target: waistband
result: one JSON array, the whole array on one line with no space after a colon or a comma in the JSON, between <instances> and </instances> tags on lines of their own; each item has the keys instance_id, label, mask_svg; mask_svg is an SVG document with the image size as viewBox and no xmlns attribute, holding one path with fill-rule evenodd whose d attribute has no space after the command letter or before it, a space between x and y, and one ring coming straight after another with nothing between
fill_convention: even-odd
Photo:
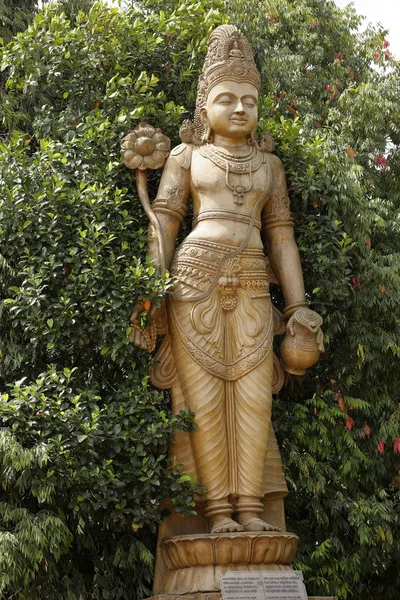
<instances>
[{"instance_id":1,"label":"waistband","mask_svg":"<svg viewBox=\"0 0 400 600\"><path fill-rule=\"evenodd\" d=\"M233 211L223 210L206 210L202 211L193 219L192 223L193 227L198 223L204 220L211 219L227 219L244 223L249 224L251 220L251 216L238 213ZM261 219L256 217L254 220L254 227L255 227L261 230Z\"/></svg>"}]
</instances>

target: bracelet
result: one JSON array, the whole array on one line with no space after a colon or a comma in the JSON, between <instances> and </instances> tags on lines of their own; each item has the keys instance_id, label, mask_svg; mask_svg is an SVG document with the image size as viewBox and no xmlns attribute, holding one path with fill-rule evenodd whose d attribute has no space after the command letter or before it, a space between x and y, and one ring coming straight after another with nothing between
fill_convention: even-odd
<instances>
[{"instance_id":1,"label":"bracelet","mask_svg":"<svg viewBox=\"0 0 400 600\"><path fill-rule=\"evenodd\" d=\"M299 308L308 307L308 303L305 301L301 301L299 302L293 303L285 307L283 311L284 317L288 320Z\"/></svg>"}]
</instances>

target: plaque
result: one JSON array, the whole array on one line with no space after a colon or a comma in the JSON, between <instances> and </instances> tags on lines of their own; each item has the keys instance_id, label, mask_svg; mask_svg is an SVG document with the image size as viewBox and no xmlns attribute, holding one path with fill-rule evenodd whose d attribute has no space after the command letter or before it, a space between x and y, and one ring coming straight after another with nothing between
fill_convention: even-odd
<instances>
[{"instance_id":1,"label":"plaque","mask_svg":"<svg viewBox=\"0 0 400 600\"><path fill-rule=\"evenodd\" d=\"M223 600L307 600L307 593L303 581L303 575L301 571L268 571L264 572L228 572L221 576L221 588Z\"/></svg>"}]
</instances>

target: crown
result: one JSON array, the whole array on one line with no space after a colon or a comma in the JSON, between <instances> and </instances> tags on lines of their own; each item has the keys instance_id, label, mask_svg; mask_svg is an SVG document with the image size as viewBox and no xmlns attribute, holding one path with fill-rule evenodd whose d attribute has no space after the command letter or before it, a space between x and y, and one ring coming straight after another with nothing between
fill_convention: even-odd
<instances>
[{"instance_id":1,"label":"crown","mask_svg":"<svg viewBox=\"0 0 400 600\"><path fill-rule=\"evenodd\" d=\"M204 134L204 127L200 118L200 110L205 106L209 92L219 83L227 80L251 83L259 90L261 83L260 75L256 67L251 47L247 39L242 32L232 25L221 25L214 30L208 41L208 50L198 84L194 122L196 130L200 137Z\"/></svg>"}]
</instances>

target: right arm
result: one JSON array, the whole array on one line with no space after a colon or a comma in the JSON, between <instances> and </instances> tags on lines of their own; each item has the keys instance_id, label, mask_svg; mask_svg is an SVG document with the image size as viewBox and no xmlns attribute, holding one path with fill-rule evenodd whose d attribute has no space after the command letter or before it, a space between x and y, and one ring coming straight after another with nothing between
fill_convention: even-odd
<instances>
[{"instance_id":1,"label":"right arm","mask_svg":"<svg viewBox=\"0 0 400 600\"><path fill-rule=\"evenodd\" d=\"M162 235L162 244L164 256L164 266L169 269L173 258L176 240L178 233L187 211L190 188L190 165L192 148L186 144L182 144L173 149L166 163L159 186L157 196L152 206L152 208L159 222ZM149 229L149 251L148 255L150 259L154 259L157 255L156 253L157 241L154 237L151 226Z\"/></svg>"},{"instance_id":2,"label":"right arm","mask_svg":"<svg viewBox=\"0 0 400 600\"><path fill-rule=\"evenodd\" d=\"M159 250L161 245L163 256L163 263L166 269L170 268L174 253L176 240L179 230L187 211L190 187L190 173L191 147L183 144L172 151L166 163L159 186L157 196L152 206L153 211L159 223L159 230L162 236L162 243L160 244L155 236L156 232L153 226L149 224L148 247L148 259L157 261L159 257ZM157 328L153 322L145 328L140 325L139 318L144 308L142 302L138 302L131 317L132 330L130 336L130 341L139 347L150 352L154 351L156 340ZM157 320L160 309L153 305L150 311L152 318Z\"/></svg>"}]
</instances>

